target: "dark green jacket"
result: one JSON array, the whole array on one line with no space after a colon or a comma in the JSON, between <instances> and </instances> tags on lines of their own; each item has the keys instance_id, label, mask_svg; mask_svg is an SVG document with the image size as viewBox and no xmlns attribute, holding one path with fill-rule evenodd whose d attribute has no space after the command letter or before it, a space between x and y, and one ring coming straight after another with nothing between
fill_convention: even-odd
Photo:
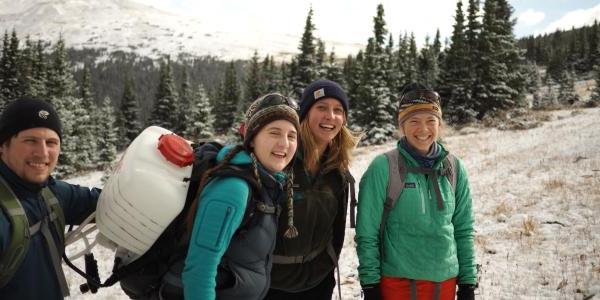
<instances>
[{"instance_id":1,"label":"dark green jacket","mask_svg":"<svg viewBox=\"0 0 600 300\"><path fill-rule=\"evenodd\" d=\"M303 168L302 158L298 156L294 169L294 224L298 228L299 236L293 239L284 238L283 234L287 229L287 222L288 216L286 204L283 204L282 214L280 216L276 247L273 255L286 256L304 256L316 250L322 249L321 253L311 261L293 264L279 264L274 260L272 273L271 288L291 292L296 292L309 289L319 284L336 265L332 258L325 249L328 244L332 244L336 257L339 257L344 241L346 217L349 190L345 174L341 174L338 170L333 170L326 173L319 172L317 176L313 177Z\"/></svg>"}]
</instances>

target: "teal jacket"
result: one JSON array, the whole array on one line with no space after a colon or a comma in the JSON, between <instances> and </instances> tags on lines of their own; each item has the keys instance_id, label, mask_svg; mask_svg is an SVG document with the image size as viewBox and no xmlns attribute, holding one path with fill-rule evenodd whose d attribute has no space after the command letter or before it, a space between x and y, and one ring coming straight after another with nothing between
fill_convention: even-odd
<instances>
[{"instance_id":1,"label":"teal jacket","mask_svg":"<svg viewBox=\"0 0 600 300\"><path fill-rule=\"evenodd\" d=\"M476 284L476 267L474 253L472 203L467 173L461 160L457 165L457 183L455 193L446 176L437 177L443 200L443 209L438 208L432 181L425 174L407 173L405 186L395 206L391 211L385 226L383 241L379 240L379 229L385 200L388 177L388 163L385 155L378 155L361 178L360 184L357 219L356 236L360 280L362 285L378 283L382 275L387 276L439 282L458 276L458 283ZM406 160L407 166L418 167L418 163L403 149L398 145L399 152ZM442 152L432 169L440 169L442 162L448 153L442 146ZM381 260L379 248L380 243L384 246L385 258Z\"/></svg>"},{"instance_id":2,"label":"teal jacket","mask_svg":"<svg viewBox=\"0 0 600 300\"><path fill-rule=\"evenodd\" d=\"M271 215L272 220L268 220L270 231L257 233L257 239L252 239L252 244L260 244L256 259L263 261L260 265L247 265L243 262L237 262L235 257L224 264L223 261L228 257L227 253L249 252L255 249L228 249L232 247L246 247L233 237L242 222L250 194L250 185L244 180L237 177L216 177L206 185L200 195L200 200L194 223L182 277L184 288L184 294L186 299L221 299L233 298L238 299L261 299L268 289L271 264L269 259L275 245L276 217ZM284 173L261 175L261 181L264 187L271 190L270 196L275 197L282 193L282 184L286 179ZM235 281L234 286L229 291L222 294L217 289L217 275L222 276L223 268L232 273ZM242 151L232 158L231 164L238 165L247 165L252 163L251 158L248 153ZM217 160L221 160L232 147L226 147L219 152ZM248 274L252 282L236 282L241 279L246 279ZM269 178L279 184L271 185L267 182ZM240 288L240 284L246 286Z\"/></svg>"}]
</instances>

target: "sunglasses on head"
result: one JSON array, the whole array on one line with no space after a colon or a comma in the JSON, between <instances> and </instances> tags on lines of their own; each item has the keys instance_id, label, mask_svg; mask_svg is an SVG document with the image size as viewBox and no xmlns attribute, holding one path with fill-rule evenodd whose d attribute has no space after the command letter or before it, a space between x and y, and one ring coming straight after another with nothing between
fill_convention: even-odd
<instances>
[{"instance_id":1,"label":"sunglasses on head","mask_svg":"<svg viewBox=\"0 0 600 300\"><path fill-rule=\"evenodd\" d=\"M286 105L297 111L297 110L301 109L300 108L298 104L294 99L280 95L282 94L272 93L274 94L269 94L264 97L260 103L259 108L258 106L257 110L260 110L267 107L278 105Z\"/></svg>"},{"instance_id":2,"label":"sunglasses on head","mask_svg":"<svg viewBox=\"0 0 600 300\"><path fill-rule=\"evenodd\" d=\"M441 99L439 94L437 92L430 90L413 90L403 95L400 101L401 104L405 101L413 101L427 103L435 103L439 104Z\"/></svg>"}]
</instances>

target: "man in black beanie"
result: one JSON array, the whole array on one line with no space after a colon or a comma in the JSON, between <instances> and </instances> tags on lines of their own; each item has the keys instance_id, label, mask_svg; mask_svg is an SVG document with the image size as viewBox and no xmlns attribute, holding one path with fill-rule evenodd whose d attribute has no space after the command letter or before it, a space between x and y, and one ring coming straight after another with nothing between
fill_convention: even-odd
<instances>
[{"instance_id":1,"label":"man in black beanie","mask_svg":"<svg viewBox=\"0 0 600 300\"><path fill-rule=\"evenodd\" d=\"M0 214L0 294L2 299L62 299L70 293L61 265L61 256L64 251L64 224L78 225L95 210L100 190L73 185L55 179L50 176L58 161L62 138L62 126L58 115L50 103L44 100L28 97L24 97L11 102L0 115L0 206L2 210Z\"/></svg>"}]
</instances>

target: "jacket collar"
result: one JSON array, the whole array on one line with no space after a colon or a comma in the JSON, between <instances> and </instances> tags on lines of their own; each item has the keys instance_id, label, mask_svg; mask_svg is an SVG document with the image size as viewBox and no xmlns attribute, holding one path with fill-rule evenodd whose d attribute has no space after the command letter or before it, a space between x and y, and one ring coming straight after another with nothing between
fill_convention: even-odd
<instances>
[{"instance_id":1,"label":"jacket collar","mask_svg":"<svg viewBox=\"0 0 600 300\"><path fill-rule=\"evenodd\" d=\"M47 180L40 184L38 183L33 183L25 180L20 177L1 160L0 161L0 174L7 183L14 189L20 189L36 193L40 191L43 188L47 186L49 182L54 181L50 176Z\"/></svg>"}]
</instances>

